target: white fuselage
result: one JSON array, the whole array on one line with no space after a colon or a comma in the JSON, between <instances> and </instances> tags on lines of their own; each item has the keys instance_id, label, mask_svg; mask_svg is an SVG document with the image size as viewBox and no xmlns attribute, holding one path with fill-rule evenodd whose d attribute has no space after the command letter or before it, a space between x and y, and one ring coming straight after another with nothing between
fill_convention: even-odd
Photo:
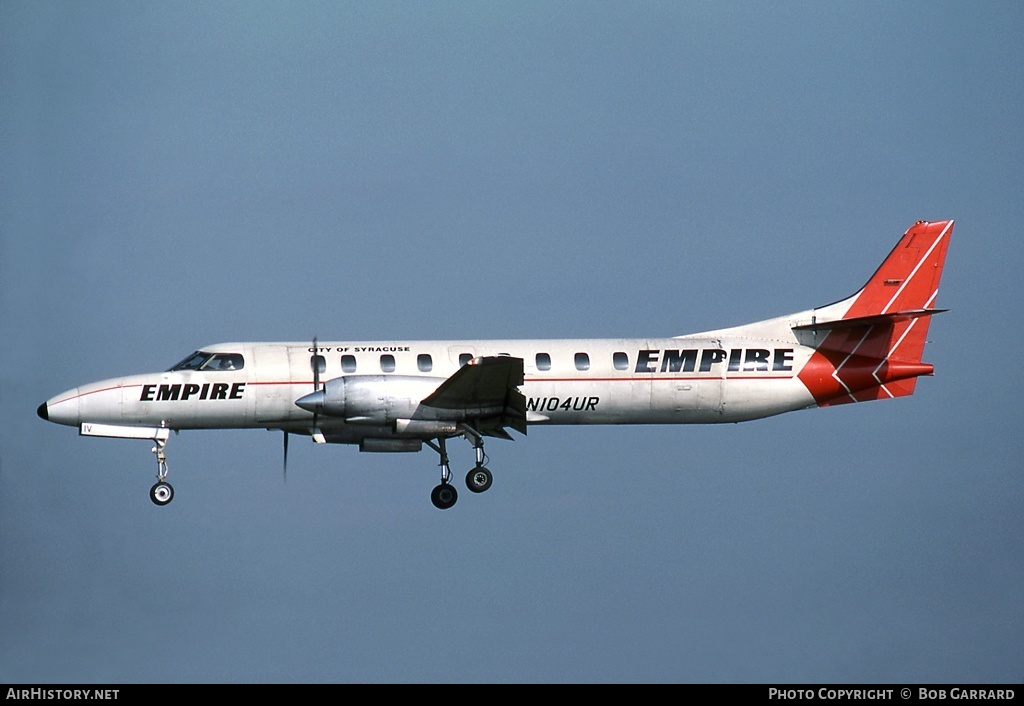
<instances>
[{"instance_id":1,"label":"white fuselage","mask_svg":"<svg viewBox=\"0 0 1024 706\"><path fill-rule=\"evenodd\" d=\"M237 354L243 361L238 370L178 370L117 378L70 390L46 402L48 420L69 425L94 424L182 429L211 428L273 428L304 433L314 422L314 415L294 403L314 388L313 355L322 355L320 383L345 376L368 376L380 380L388 391L374 416L350 419L321 416L314 424L326 432L335 431L335 442L357 442L365 436L402 436L395 421L421 417L418 403L469 359L484 356L522 357L528 424L656 424L737 422L773 415L814 405L814 398L796 376L814 351L790 338L729 337L725 330L719 334L653 339L614 339L363 342L319 343L315 352L309 343L230 343L204 347L203 352Z\"/></svg>"}]
</instances>

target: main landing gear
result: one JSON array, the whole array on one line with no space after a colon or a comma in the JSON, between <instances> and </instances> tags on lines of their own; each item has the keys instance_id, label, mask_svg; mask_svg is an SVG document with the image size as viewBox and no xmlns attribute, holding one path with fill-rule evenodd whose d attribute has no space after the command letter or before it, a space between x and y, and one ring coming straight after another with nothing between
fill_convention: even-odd
<instances>
[{"instance_id":1,"label":"main landing gear","mask_svg":"<svg viewBox=\"0 0 1024 706\"><path fill-rule=\"evenodd\" d=\"M165 480L168 473L165 450L166 444L166 439L161 439L157 438L152 451L156 456L158 465L157 483L153 485L150 491L150 498L155 505L162 506L167 505L173 499L174 493L173 487Z\"/></svg>"},{"instance_id":2,"label":"main landing gear","mask_svg":"<svg viewBox=\"0 0 1024 706\"><path fill-rule=\"evenodd\" d=\"M446 448L446 441L445 437L439 437L436 444L429 440L425 442L439 454L441 471L441 482L433 490L431 494L431 500L435 507L443 510L452 507L458 499L458 493L455 486L451 484L452 475ZM483 493L491 487L493 480L492 473L483 465L486 459L483 447L483 439L479 433L468 427L464 427L467 437L473 444L476 456L476 465L467 473L466 480L467 488L474 493Z\"/></svg>"}]
</instances>

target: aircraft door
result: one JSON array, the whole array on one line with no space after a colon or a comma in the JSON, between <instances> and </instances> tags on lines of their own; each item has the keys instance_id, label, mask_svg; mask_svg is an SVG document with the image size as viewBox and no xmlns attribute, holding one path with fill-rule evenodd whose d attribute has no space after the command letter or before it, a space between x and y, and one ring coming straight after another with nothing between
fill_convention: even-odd
<instances>
[{"instance_id":1,"label":"aircraft door","mask_svg":"<svg viewBox=\"0 0 1024 706\"><path fill-rule=\"evenodd\" d=\"M640 412L641 418L651 413L653 405L653 380L648 376L637 376L630 384L630 410L636 410ZM627 359L627 369L631 371L635 368L637 361L631 357ZM642 345L644 349L650 348L650 343L645 341Z\"/></svg>"},{"instance_id":2,"label":"aircraft door","mask_svg":"<svg viewBox=\"0 0 1024 706\"><path fill-rule=\"evenodd\" d=\"M719 340L713 340L700 347L693 346L676 350L661 350L660 374L654 377L652 384L651 398L654 421L658 423L698 423L718 421L722 411L722 387L725 364L725 352Z\"/></svg>"},{"instance_id":3,"label":"aircraft door","mask_svg":"<svg viewBox=\"0 0 1024 706\"><path fill-rule=\"evenodd\" d=\"M706 362L714 373L689 381L682 381L677 386L675 408L677 414L682 416L686 421L703 422L714 422L722 415L723 403L723 385L726 369L725 358L727 353L719 339L714 339L711 346L701 350L698 371L703 371Z\"/></svg>"},{"instance_id":4,"label":"aircraft door","mask_svg":"<svg viewBox=\"0 0 1024 706\"><path fill-rule=\"evenodd\" d=\"M294 400L312 391L311 374L302 375L302 370L309 371L309 358L312 354L306 348L277 345L260 345L253 347L251 355L255 372L255 419L258 424L289 420L300 417L305 413L294 404ZM293 356L299 362L293 362ZM293 370L297 376L293 379Z\"/></svg>"}]
</instances>

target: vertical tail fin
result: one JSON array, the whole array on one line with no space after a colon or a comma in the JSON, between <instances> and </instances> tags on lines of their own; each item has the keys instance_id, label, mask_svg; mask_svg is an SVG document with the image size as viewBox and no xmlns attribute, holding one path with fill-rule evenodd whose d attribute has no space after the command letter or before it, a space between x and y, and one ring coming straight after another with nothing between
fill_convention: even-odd
<instances>
[{"instance_id":1,"label":"vertical tail fin","mask_svg":"<svg viewBox=\"0 0 1024 706\"><path fill-rule=\"evenodd\" d=\"M918 375L932 375L932 365L921 362L931 316L941 310L933 309L954 221L920 222L911 227L861 290L851 297L815 311L811 324L793 327L801 341L817 349L799 376L820 406L912 395Z\"/></svg>"}]
</instances>

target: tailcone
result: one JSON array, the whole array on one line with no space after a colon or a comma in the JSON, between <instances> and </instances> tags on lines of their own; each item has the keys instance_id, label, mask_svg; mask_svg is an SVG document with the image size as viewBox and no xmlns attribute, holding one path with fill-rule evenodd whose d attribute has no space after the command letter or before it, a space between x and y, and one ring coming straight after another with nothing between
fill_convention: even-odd
<instances>
[{"instance_id":1,"label":"tailcone","mask_svg":"<svg viewBox=\"0 0 1024 706\"><path fill-rule=\"evenodd\" d=\"M819 350L812 357L798 375L819 406L824 406L912 395L918 376L934 376L934 365L917 361L902 361L851 355Z\"/></svg>"},{"instance_id":2,"label":"tailcone","mask_svg":"<svg viewBox=\"0 0 1024 706\"><path fill-rule=\"evenodd\" d=\"M902 362L889 360L887 361L881 376L883 382L899 380L921 376L934 376L934 366L930 364L918 362Z\"/></svg>"}]
</instances>

